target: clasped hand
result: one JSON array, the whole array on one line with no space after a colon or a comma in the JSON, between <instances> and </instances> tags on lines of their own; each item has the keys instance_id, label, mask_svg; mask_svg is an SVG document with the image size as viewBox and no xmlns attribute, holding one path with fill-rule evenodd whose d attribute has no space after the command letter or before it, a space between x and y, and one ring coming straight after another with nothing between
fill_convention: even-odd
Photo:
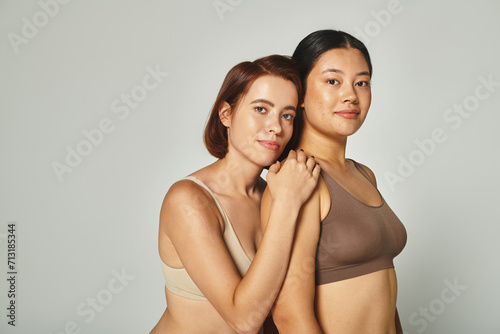
<instances>
[{"instance_id":1,"label":"clasped hand","mask_svg":"<svg viewBox=\"0 0 500 334\"><path fill-rule=\"evenodd\" d=\"M308 199L315 188L319 178L320 168L313 157L307 157L305 153L301 150L297 151L291 150L288 155L287 159L283 163L277 162L270 167L268 172L266 178L273 200L282 200L286 201L290 204L302 205Z\"/></svg>"}]
</instances>

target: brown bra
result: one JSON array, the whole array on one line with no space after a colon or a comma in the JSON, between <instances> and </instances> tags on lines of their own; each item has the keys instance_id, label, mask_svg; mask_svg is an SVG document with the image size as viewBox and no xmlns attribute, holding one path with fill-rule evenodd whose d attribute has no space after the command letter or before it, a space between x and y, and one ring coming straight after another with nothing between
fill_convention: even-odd
<instances>
[{"instance_id":1,"label":"brown bra","mask_svg":"<svg viewBox=\"0 0 500 334\"><path fill-rule=\"evenodd\" d=\"M330 210L327 216L321 223L321 231L316 256L316 285L320 285L356 277L381 270L394 267L393 258L400 253L406 244L407 236L406 229L382 197L382 204L378 206L370 206L358 200L343 188L331 177L322 170L321 174L329 190L331 199ZM373 184L365 169L352 160L357 169Z\"/></svg>"}]
</instances>

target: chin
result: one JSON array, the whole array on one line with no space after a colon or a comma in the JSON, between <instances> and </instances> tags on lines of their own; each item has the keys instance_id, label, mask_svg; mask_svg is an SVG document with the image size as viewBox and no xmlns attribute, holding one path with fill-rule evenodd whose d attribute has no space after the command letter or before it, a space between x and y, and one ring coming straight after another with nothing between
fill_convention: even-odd
<instances>
[{"instance_id":1,"label":"chin","mask_svg":"<svg viewBox=\"0 0 500 334\"><path fill-rule=\"evenodd\" d=\"M268 167L275 163L279 156L280 156L279 154L269 158L259 159L259 161L257 163L264 168L267 167Z\"/></svg>"},{"instance_id":2,"label":"chin","mask_svg":"<svg viewBox=\"0 0 500 334\"><path fill-rule=\"evenodd\" d=\"M357 128L344 129L343 133L340 133L345 136L350 136L356 133L361 128L359 127L355 127Z\"/></svg>"},{"instance_id":3,"label":"chin","mask_svg":"<svg viewBox=\"0 0 500 334\"><path fill-rule=\"evenodd\" d=\"M271 160L263 161L260 165L264 168L268 167L275 163L278 157L274 158L276 159Z\"/></svg>"}]
</instances>

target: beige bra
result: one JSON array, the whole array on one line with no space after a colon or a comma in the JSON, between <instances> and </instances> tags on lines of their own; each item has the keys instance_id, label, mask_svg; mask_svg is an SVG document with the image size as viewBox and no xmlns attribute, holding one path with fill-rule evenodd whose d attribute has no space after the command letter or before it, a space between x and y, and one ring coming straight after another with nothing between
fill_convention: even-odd
<instances>
[{"instance_id":1,"label":"beige bra","mask_svg":"<svg viewBox=\"0 0 500 334\"><path fill-rule=\"evenodd\" d=\"M200 180L191 176L184 178L193 181L208 191L213 198L223 218L225 227L223 237L224 241L240 275L243 277L247 271L251 263L251 261L243 249L239 240L225 211L213 192ZM162 271L166 281L166 288L175 294L186 298L198 300L207 300L206 298L193 281L185 269L186 268L173 268L167 265L162 260Z\"/></svg>"}]
</instances>

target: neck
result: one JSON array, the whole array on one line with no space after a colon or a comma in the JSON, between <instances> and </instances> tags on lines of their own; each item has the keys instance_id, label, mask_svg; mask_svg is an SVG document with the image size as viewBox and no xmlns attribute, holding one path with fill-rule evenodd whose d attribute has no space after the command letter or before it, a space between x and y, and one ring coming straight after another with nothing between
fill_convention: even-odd
<instances>
[{"instance_id":1,"label":"neck","mask_svg":"<svg viewBox=\"0 0 500 334\"><path fill-rule=\"evenodd\" d=\"M232 193L251 195L258 191L259 185L259 180L263 167L256 165L247 160L239 159L234 155L228 152L225 157L219 160L212 165L213 167L214 178L215 182L219 188L219 192L224 193Z\"/></svg>"},{"instance_id":2,"label":"neck","mask_svg":"<svg viewBox=\"0 0 500 334\"><path fill-rule=\"evenodd\" d=\"M333 137L320 133L309 127L306 122L298 147L299 148L303 149L307 156L313 155L318 162L325 163L335 166L346 166L345 154L346 150L347 140L347 136L339 137Z\"/></svg>"}]
</instances>

